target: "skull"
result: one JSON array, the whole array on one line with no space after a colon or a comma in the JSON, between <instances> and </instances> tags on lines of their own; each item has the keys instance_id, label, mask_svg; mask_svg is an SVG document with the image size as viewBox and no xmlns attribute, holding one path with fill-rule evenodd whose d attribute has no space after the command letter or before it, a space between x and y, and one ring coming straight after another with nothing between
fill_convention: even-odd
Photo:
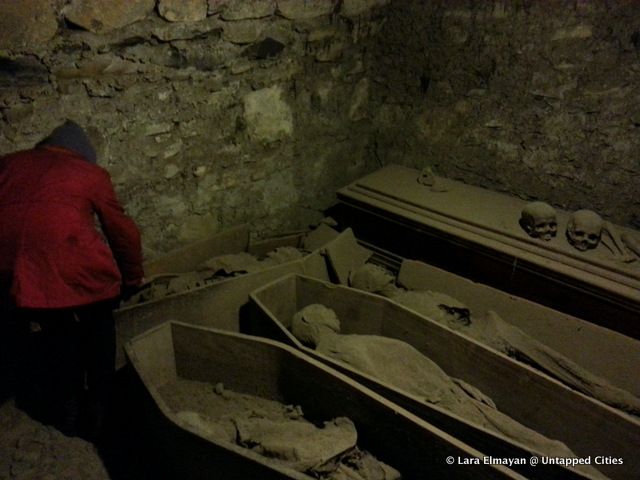
<instances>
[{"instance_id":1,"label":"skull","mask_svg":"<svg viewBox=\"0 0 640 480\"><path fill-rule=\"evenodd\" d=\"M319 342L322 336L332 332L335 333L340 333L340 322L336 315L335 311L321 304L310 304L300 310L293 316L291 326L291 332L301 343L315 348Z\"/></svg>"},{"instance_id":2,"label":"skull","mask_svg":"<svg viewBox=\"0 0 640 480\"><path fill-rule=\"evenodd\" d=\"M573 213L570 217L567 226L566 234L569 242L577 249L581 251L585 251L591 249L596 248L600 241L603 227L603 219L596 213L589 210L580 210Z\"/></svg>"},{"instance_id":3,"label":"skull","mask_svg":"<svg viewBox=\"0 0 640 480\"><path fill-rule=\"evenodd\" d=\"M529 236L547 241L556 236L557 230L557 222L555 209L545 202L538 201L530 203L525 206L521 213L521 217L519 223Z\"/></svg>"},{"instance_id":4,"label":"skull","mask_svg":"<svg viewBox=\"0 0 640 480\"><path fill-rule=\"evenodd\" d=\"M417 180L420 184L427 186L434 186L436 179L435 175L430 166L425 166L421 171L419 176Z\"/></svg>"}]
</instances>

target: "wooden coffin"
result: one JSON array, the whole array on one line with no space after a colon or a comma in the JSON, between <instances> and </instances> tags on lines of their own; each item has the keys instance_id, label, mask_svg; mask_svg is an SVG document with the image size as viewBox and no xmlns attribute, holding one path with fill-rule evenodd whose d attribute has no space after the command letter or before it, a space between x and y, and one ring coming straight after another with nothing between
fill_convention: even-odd
<instances>
[{"instance_id":1,"label":"wooden coffin","mask_svg":"<svg viewBox=\"0 0 640 480\"><path fill-rule=\"evenodd\" d=\"M131 338L169 319L235 331L239 331L238 314L240 307L248 301L249 292L282 275L289 273L303 273L312 277L328 278L324 259L316 247L315 251L301 259L288 262L259 271L233 277L150 301L121 308L115 311L117 348L116 359L117 369L125 365L123 345ZM183 273L192 271L205 260L217 255L244 252L260 255L282 246L300 246L302 234L284 236L253 243L249 242L249 229L244 225L170 253L147 266L146 275L155 276L171 273Z\"/></svg>"},{"instance_id":2,"label":"wooden coffin","mask_svg":"<svg viewBox=\"0 0 640 480\"><path fill-rule=\"evenodd\" d=\"M482 313L493 310L510 323L516 326L533 338L558 352L593 373L607 380L612 384L628 391L640 398L640 342L630 337L488 286L483 285L422 262L404 259L398 272L397 283L410 290L430 290L445 293L459 300L473 312Z\"/></svg>"},{"instance_id":3,"label":"wooden coffin","mask_svg":"<svg viewBox=\"0 0 640 480\"><path fill-rule=\"evenodd\" d=\"M561 440L579 457L609 456L623 460L621 465L597 465L598 470L612 478L632 478L640 473L640 460L636 454L640 439L640 421L575 391L527 366L519 363L391 301L376 295L298 275L289 275L251 293L248 327L248 333L266 336L290 344L341 371L433 424L489 455L519 457L527 449L502 436L489 432L453 416L439 408L322 355L302 345L288 330L293 315L307 304L320 303L334 310L341 321L341 332L347 334L370 334L396 338L410 344L439 365L447 374L471 384L490 397L500 410L519 422L551 438ZM557 472L552 468L547 471L525 471L526 476L566 478L571 472Z\"/></svg>"},{"instance_id":4,"label":"wooden coffin","mask_svg":"<svg viewBox=\"0 0 640 480\"><path fill-rule=\"evenodd\" d=\"M625 263L618 260L602 243L594 250L579 252L566 241L565 233L569 212L557 210L558 232L556 237L547 242L529 237L519 226L520 213L527 201L448 179L436 178L436 188L419 183L420 171L396 165L389 165L348 185L337 193L339 203L330 214L343 225L352 228L358 238L405 257L419 260L545 305L636 338L640 338L640 261ZM618 231L639 239L640 232L618 226Z\"/></svg>"},{"instance_id":5,"label":"wooden coffin","mask_svg":"<svg viewBox=\"0 0 640 480\"><path fill-rule=\"evenodd\" d=\"M136 374L137 384L142 386L146 427L159 446L159 454L186 479L265 479L278 478L311 479L304 474L282 467L274 467L258 454L234 444L219 441L206 432L185 422L170 409L158 389L177 377L215 384L222 382L227 389L301 407L306 418L320 420L346 416L354 422L358 435L358 444L383 461L399 470L405 480L431 478L522 478L504 466L447 464L445 458L483 458L480 453L348 378L292 348L273 341L235 333L174 322L168 322L131 340L126 347L127 355Z\"/></svg>"}]
</instances>

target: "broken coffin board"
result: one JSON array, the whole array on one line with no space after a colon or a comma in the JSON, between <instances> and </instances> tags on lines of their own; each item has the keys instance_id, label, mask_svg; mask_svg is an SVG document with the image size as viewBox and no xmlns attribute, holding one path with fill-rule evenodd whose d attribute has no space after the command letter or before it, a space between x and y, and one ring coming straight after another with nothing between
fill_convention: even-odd
<instances>
[{"instance_id":1,"label":"broken coffin board","mask_svg":"<svg viewBox=\"0 0 640 480\"><path fill-rule=\"evenodd\" d=\"M563 441L577 456L594 458L598 456L622 459L622 465L597 465L598 470L612 478L630 478L640 473L640 459L636 454L640 439L640 421L588 397L537 371L435 322L380 296L298 275L289 275L252 292L248 310L247 333L269 337L289 344L343 372L435 425L489 455L517 458L530 450L502 436L480 428L416 397L303 346L289 331L293 315L308 304L320 303L334 310L341 321L341 333L378 335L399 339L411 345L440 366L449 376L460 379L474 386L493 400L499 410L519 422L550 438ZM531 468L524 472L528 476L566 478L571 472L551 468L545 472Z\"/></svg>"},{"instance_id":2,"label":"broken coffin board","mask_svg":"<svg viewBox=\"0 0 640 480\"><path fill-rule=\"evenodd\" d=\"M143 264L146 277L151 278L164 275L178 273L186 273L194 270L204 262L212 257L222 255L248 251L250 243L250 228L246 225L239 225L177 249Z\"/></svg>"},{"instance_id":3,"label":"broken coffin board","mask_svg":"<svg viewBox=\"0 0 640 480\"><path fill-rule=\"evenodd\" d=\"M161 387L179 378L215 384L223 383L225 389L277 401L287 405L300 406L306 418L319 421L342 417L348 417L356 427L359 445L380 460L400 471L404 480L431 478L523 478L503 466L479 464L473 465L447 464L446 458L482 459L482 454L343 375L308 357L295 349L273 341L240 334L174 322L167 322L131 340L126 347L126 352L135 373L137 392L141 397L145 428L159 445L161 455L180 472L180 479L259 479L286 478L311 480L309 476L285 467L275 467L259 454L230 442L225 442L174 413L160 393Z\"/></svg>"},{"instance_id":4,"label":"broken coffin board","mask_svg":"<svg viewBox=\"0 0 640 480\"><path fill-rule=\"evenodd\" d=\"M257 271L223 279L218 281L175 293L142 303L122 307L114 312L117 344L116 357L117 369L125 365L123 345L131 338L169 319L235 331L239 330L239 308L247 302L249 293L260 286L285 274L292 273L302 273L310 276L327 279L328 275L324 258L318 250L304 257ZM190 272L204 261L215 256L244 252L260 255L279 247L288 246L301 246L302 241L314 237L301 234L284 236L253 243L249 243L249 231L244 225L204 241L182 248L177 253L173 252L155 262L151 272L157 277L173 271L181 273ZM330 238L329 234L322 232L322 239ZM339 236L336 232L335 239Z\"/></svg>"},{"instance_id":5,"label":"broken coffin board","mask_svg":"<svg viewBox=\"0 0 640 480\"><path fill-rule=\"evenodd\" d=\"M331 213L341 225L352 228L358 238L405 257L420 260L620 332L640 339L640 261L625 263L618 260L602 242L596 249L582 252L575 249L566 241L565 232L570 212L557 210L558 232L556 237L547 242L529 237L519 225L521 210L528 202L517 198L460 182L437 177L439 189L418 183L421 173L417 170L397 165L389 165L356 181L337 192L339 203ZM620 233L633 238L640 238L640 232L617 226Z\"/></svg>"},{"instance_id":6,"label":"broken coffin board","mask_svg":"<svg viewBox=\"0 0 640 480\"><path fill-rule=\"evenodd\" d=\"M519 328L533 338L568 358L587 370L604 378L617 387L624 389L640 398L640 342L630 337L494 288L478 283L425 263L413 260L402 260L396 283L410 290L427 290L444 293L460 301L468 307L472 313L482 314L490 310L497 312L500 317Z\"/></svg>"}]
</instances>

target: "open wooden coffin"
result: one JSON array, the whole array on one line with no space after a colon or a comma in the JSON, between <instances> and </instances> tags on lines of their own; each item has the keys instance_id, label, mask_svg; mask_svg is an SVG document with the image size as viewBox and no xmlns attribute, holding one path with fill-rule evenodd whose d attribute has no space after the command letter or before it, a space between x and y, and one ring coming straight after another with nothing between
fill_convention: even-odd
<instances>
[{"instance_id":1,"label":"open wooden coffin","mask_svg":"<svg viewBox=\"0 0 640 480\"><path fill-rule=\"evenodd\" d=\"M396 284L410 290L439 292L450 296L467 306L475 318L491 310L497 312L502 319L518 328L531 338L570 360L583 369L640 398L640 378L637 374L640 369L640 341L611 330L488 286L416 260L409 260L369 244L362 246L354 236L346 235L333 242L325 251L331 275L343 285L350 285L349 276L368 263L377 265L396 275Z\"/></svg>"},{"instance_id":2,"label":"open wooden coffin","mask_svg":"<svg viewBox=\"0 0 640 480\"><path fill-rule=\"evenodd\" d=\"M566 240L565 233L569 212L557 211L558 235L548 242L529 237L518 225L521 211L527 202L516 198L452 180L437 177L434 187L418 183L420 171L392 164L358 180L337 192L339 203L330 214L343 225L353 229L358 238L407 258L416 259L545 305L636 338L640 338L640 261L623 263L601 243L596 249L583 252L574 249ZM617 226L620 232L640 239L640 233Z\"/></svg>"},{"instance_id":3,"label":"open wooden coffin","mask_svg":"<svg viewBox=\"0 0 640 480\"><path fill-rule=\"evenodd\" d=\"M572 390L553 379L488 348L383 297L298 275L289 275L251 293L249 333L266 336L290 344L341 371L433 424L489 455L519 457L528 449L500 435L486 431L400 390L304 347L288 330L293 315L308 304L320 303L334 310L341 321L342 334L370 334L396 338L410 344L439 365L447 374L471 384L490 397L500 410L519 422L551 438L561 440L580 457L610 456L623 459L623 465L597 465L598 469L611 478L631 478L640 471L640 461L636 454L640 439L640 421ZM548 471L541 474L544 479L556 474L560 478L568 478L569 473ZM537 474L527 471L528 476Z\"/></svg>"},{"instance_id":4,"label":"open wooden coffin","mask_svg":"<svg viewBox=\"0 0 640 480\"><path fill-rule=\"evenodd\" d=\"M158 453L180 472L180 478L255 479L287 478L308 479L312 477L287 468L273 466L257 453L229 442L221 442L205 431L194 427L174 413L159 393L160 388L177 377L215 384L222 382L225 388L301 407L306 417L318 421L347 416L356 426L359 445L401 472L405 480L431 478L522 478L506 467L490 465L447 465L445 458L483 458L480 453L348 378L290 347L272 341L230 332L172 322L168 322L131 340L126 347L127 355L135 372L142 401L147 429L159 445Z\"/></svg>"},{"instance_id":5,"label":"open wooden coffin","mask_svg":"<svg viewBox=\"0 0 640 480\"><path fill-rule=\"evenodd\" d=\"M640 396L640 341L575 317L482 284L476 283L457 275L419 261L404 260L398 272L397 283L410 290L427 290L443 292L459 300L475 313L482 313L492 310L533 338L566 357L587 370L605 379L614 385L633 393L636 397Z\"/></svg>"},{"instance_id":6,"label":"open wooden coffin","mask_svg":"<svg viewBox=\"0 0 640 480\"><path fill-rule=\"evenodd\" d=\"M227 278L214 283L195 287L150 301L121 308L115 311L117 345L116 364L119 369L125 364L123 345L131 338L169 319L235 331L239 331L238 314L240 307L248 301L249 292L270 281L288 273L299 273L320 278L327 278L325 262L318 249L320 244L325 240L330 241L331 235L321 234L320 242L316 242L312 253L299 260L294 260L259 271ZM274 238L253 243L249 241L249 230L247 226L240 226L172 252L145 266L145 271L148 276L191 272L206 259L219 255L247 252L258 255L282 246L299 246L303 235L298 234Z\"/></svg>"}]
</instances>

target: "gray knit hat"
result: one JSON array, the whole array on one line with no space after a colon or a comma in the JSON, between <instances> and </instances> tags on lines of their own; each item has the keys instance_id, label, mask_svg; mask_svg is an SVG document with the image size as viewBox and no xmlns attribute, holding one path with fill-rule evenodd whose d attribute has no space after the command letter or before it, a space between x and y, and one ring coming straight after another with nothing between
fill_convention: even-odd
<instances>
[{"instance_id":1,"label":"gray knit hat","mask_svg":"<svg viewBox=\"0 0 640 480\"><path fill-rule=\"evenodd\" d=\"M78 124L71 120L66 120L63 124L54 129L45 139L38 143L38 146L56 146L65 148L73 151L83 156L88 161L95 164L97 160L96 152L89 139L85 131Z\"/></svg>"}]
</instances>

